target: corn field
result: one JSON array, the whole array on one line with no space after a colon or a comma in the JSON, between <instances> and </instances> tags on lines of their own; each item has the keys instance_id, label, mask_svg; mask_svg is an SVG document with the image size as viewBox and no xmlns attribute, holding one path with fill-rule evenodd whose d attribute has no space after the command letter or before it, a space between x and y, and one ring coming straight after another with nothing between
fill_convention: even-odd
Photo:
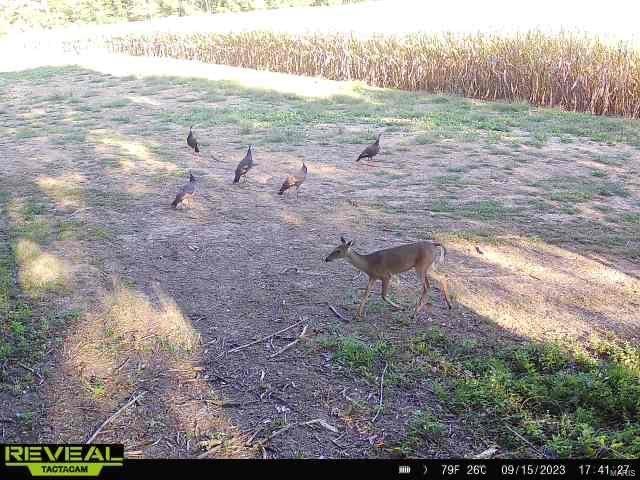
<instances>
[{"instance_id":1,"label":"corn field","mask_svg":"<svg viewBox=\"0 0 640 480\"><path fill-rule=\"evenodd\" d=\"M566 34L549 35L538 32L531 32L509 37L487 35L415 34L411 35L363 38L342 34L299 35L273 32L256 31L241 33L211 33L134 35L107 39L107 47L114 52L146 56L168 57L339 80L360 80L374 86L457 94L485 100L526 101L534 105L553 107L602 115L618 115L636 118L640 117L640 51L629 44L609 45L594 37Z\"/></svg>"}]
</instances>

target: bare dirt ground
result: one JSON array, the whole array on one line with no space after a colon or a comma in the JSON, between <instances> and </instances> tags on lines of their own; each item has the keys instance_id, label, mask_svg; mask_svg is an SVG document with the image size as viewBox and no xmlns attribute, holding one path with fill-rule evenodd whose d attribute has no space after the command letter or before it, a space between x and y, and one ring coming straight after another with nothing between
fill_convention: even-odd
<instances>
[{"instance_id":1,"label":"bare dirt ground","mask_svg":"<svg viewBox=\"0 0 640 480\"><path fill-rule=\"evenodd\" d=\"M9 354L2 364L2 441L78 442L86 440L104 420L135 395L145 395L105 427L95 441L124 443L129 457L371 457L396 455L416 411L427 408L447 427L441 440L419 444L413 453L422 456L473 456L495 442L472 428L434 392L432 372L409 377L412 353L407 345L435 325L453 339L482 343L557 341L582 344L594 335L629 341L640 341L639 262L640 153L630 140L640 126L624 123L630 134L603 122L604 141L551 131L543 141L514 127L510 138L483 131L460 137L450 113L464 104L460 129L467 128L469 115L482 114L497 122L507 113L478 102L424 95L362 90L349 85L315 81L339 92L322 100L222 81L180 80L159 76L116 76L81 67L60 67L1 74L0 184L2 188L0 234L13 245L15 273L10 302L29 306L29 334L10 333L26 342L19 361ZM419 239L437 238L446 245L449 255L432 277L449 279L455 310L448 312L437 287L431 291L431 306L413 322L408 312L395 312L380 302L377 285L364 322L352 321L366 278L345 262L323 263L342 235L354 240L360 253ZM304 158L310 171L297 200L275 194L287 173L296 172ZM174 210L168 207L178 187L186 182L190 170L199 180L193 208ZM393 357L350 358L343 339L394 350ZM418 294L415 274L406 273L393 286L393 297L409 307ZM232 185L233 170L252 142L256 164L246 184ZM367 166L353 161L377 131L383 131L381 154ZM191 124L203 144L201 157L193 156L185 142ZM298 322L285 333L235 352L229 351ZM276 353L298 336L307 324L307 337L281 354ZM429 133L447 120L453 129L436 138ZM381 374L389 366L379 415ZM338 319L328 307L332 304L349 322ZM414 118L428 119L416 129ZM127 60L132 73L138 60Z\"/></svg>"}]
</instances>

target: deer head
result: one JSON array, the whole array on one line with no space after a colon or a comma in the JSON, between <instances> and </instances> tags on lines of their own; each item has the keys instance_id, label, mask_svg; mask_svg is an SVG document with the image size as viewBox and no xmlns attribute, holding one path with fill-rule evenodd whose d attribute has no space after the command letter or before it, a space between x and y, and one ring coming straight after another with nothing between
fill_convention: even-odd
<instances>
[{"instance_id":1,"label":"deer head","mask_svg":"<svg viewBox=\"0 0 640 480\"><path fill-rule=\"evenodd\" d=\"M341 238L341 242L325 259L326 263L334 260L344 258L349 254L350 249L354 243L353 241L346 242L342 236Z\"/></svg>"}]
</instances>

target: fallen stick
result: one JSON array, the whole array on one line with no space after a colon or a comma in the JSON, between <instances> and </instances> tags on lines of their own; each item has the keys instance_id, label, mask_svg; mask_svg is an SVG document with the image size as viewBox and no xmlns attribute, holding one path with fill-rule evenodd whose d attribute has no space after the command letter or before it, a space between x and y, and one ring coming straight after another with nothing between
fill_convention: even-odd
<instances>
[{"instance_id":1,"label":"fallen stick","mask_svg":"<svg viewBox=\"0 0 640 480\"><path fill-rule=\"evenodd\" d=\"M385 366L382 373L381 378L380 386L379 405L375 416L373 417L372 422L375 422L377 418L381 412L383 408L383 388L384 378L386 371L388 367L388 363L386 362L385 361Z\"/></svg>"},{"instance_id":2,"label":"fallen stick","mask_svg":"<svg viewBox=\"0 0 640 480\"><path fill-rule=\"evenodd\" d=\"M289 326L274 333L270 335L260 339L238 347L232 349L226 352L227 354L236 352L243 349L265 341L279 334L289 330L302 323L307 319L301 319L301 320Z\"/></svg>"},{"instance_id":3,"label":"fallen stick","mask_svg":"<svg viewBox=\"0 0 640 480\"><path fill-rule=\"evenodd\" d=\"M328 423L322 419L318 418L319 419L315 419L305 422L303 422L299 425L304 425L309 426L317 424L321 425L324 428L334 433L338 433L339 431L336 427Z\"/></svg>"},{"instance_id":4,"label":"fallen stick","mask_svg":"<svg viewBox=\"0 0 640 480\"><path fill-rule=\"evenodd\" d=\"M125 367L130 360L130 359L131 358L127 357L124 362L123 362L114 370L114 374L120 373L119 372L120 370Z\"/></svg>"},{"instance_id":5,"label":"fallen stick","mask_svg":"<svg viewBox=\"0 0 640 480\"><path fill-rule=\"evenodd\" d=\"M504 426L514 434L521 440L533 449L536 453L542 457L544 457L543 453L533 444L518 432L512 428L505 422L503 422Z\"/></svg>"},{"instance_id":6,"label":"fallen stick","mask_svg":"<svg viewBox=\"0 0 640 480\"><path fill-rule=\"evenodd\" d=\"M197 456L198 459L202 459L205 458L211 454L214 453L222 448L222 443L219 443L202 453Z\"/></svg>"},{"instance_id":7,"label":"fallen stick","mask_svg":"<svg viewBox=\"0 0 640 480\"><path fill-rule=\"evenodd\" d=\"M214 404L216 405L223 408L239 407L243 407L247 405L259 403L262 403L258 400L253 400L255 401L241 402L223 402L219 404Z\"/></svg>"},{"instance_id":8,"label":"fallen stick","mask_svg":"<svg viewBox=\"0 0 640 480\"><path fill-rule=\"evenodd\" d=\"M112 421L119 415L127 408L145 395L148 392L144 391L146 392L142 392L130 400L117 411L103 422L93 434L87 440L84 444L90 444L99 434L106 425Z\"/></svg>"},{"instance_id":9,"label":"fallen stick","mask_svg":"<svg viewBox=\"0 0 640 480\"><path fill-rule=\"evenodd\" d=\"M265 443L269 442L269 441L287 431L295 425L296 424L289 424L281 429L274 432L270 435L264 439L259 441L257 444L261 447L264 447Z\"/></svg>"},{"instance_id":10,"label":"fallen stick","mask_svg":"<svg viewBox=\"0 0 640 480\"><path fill-rule=\"evenodd\" d=\"M30 372L36 376L37 376L39 380L43 381L43 377L37 371L30 367L22 363L17 363L18 366Z\"/></svg>"},{"instance_id":11,"label":"fallen stick","mask_svg":"<svg viewBox=\"0 0 640 480\"><path fill-rule=\"evenodd\" d=\"M347 323L350 323L348 319L346 319L343 315L339 313L335 307L330 304L328 304L330 310L341 320Z\"/></svg>"},{"instance_id":12,"label":"fallen stick","mask_svg":"<svg viewBox=\"0 0 640 480\"><path fill-rule=\"evenodd\" d=\"M245 446L251 446L253 441L258 434L263 431L265 427L264 426L259 428L258 428L245 443Z\"/></svg>"},{"instance_id":13,"label":"fallen stick","mask_svg":"<svg viewBox=\"0 0 640 480\"><path fill-rule=\"evenodd\" d=\"M492 447L478 454L473 457L475 459L487 459L493 457L493 455L499 450L495 447Z\"/></svg>"},{"instance_id":14,"label":"fallen stick","mask_svg":"<svg viewBox=\"0 0 640 480\"><path fill-rule=\"evenodd\" d=\"M302 339L303 339L306 333L308 326L309 325L305 325L301 333L297 339L291 342L270 356L270 358L273 358L289 349L290 348L296 345Z\"/></svg>"},{"instance_id":15,"label":"fallen stick","mask_svg":"<svg viewBox=\"0 0 640 480\"><path fill-rule=\"evenodd\" d=\"M346 429L340 436L334 439L330 437L330 441L340 448L345 449L343 448L348 448L344 445L342 445L339 443L338 442L341 438L345 436L347 432L346 433Z\"/></svg>"},{"instance_id":16,"label":"fallen stick","mask_svg":"<svg viewBox=\"0 0 640 480\"><path fill-rule=\"evenodd\" d=\"M71 218L75 216L77 214L91 209L91 207L87 207L85 208L81 208L75 211L70 214L69 214L67 218Z\"/></svg>"}]
</instances>

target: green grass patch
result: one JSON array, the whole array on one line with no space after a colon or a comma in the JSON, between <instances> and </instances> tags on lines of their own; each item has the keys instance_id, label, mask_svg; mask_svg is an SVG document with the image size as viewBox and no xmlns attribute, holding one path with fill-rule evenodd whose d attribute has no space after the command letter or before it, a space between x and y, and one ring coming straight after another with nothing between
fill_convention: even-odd
<instances>
[{"instance_id":1,"label":"green grass patch","mask_svg":"<svg viewBox=\"0 0 640 480\"><path fill-rule=\"evenodd\" d=\"M120 108L125 107L131 104L131 100L124 98L121 98L112 100L106 102L101 105L101 109Z\"/></svg>"},{"instance_id":2,"label":"green grass patch","mask_svg":"<svg viewBox=\"0 0 640 480\"><path fill-rule=\"evenodd\" d=\"M640 453L640 351L637 346L600 340L592 343L588 350L568 350L562 346L551 344L502 345L469 344L460 349L460 341L448 337L439 331L431 331L412 340L407 347L418 363L411 366L415 371L422 367L436 372L454 410L474 422L472 428L500 441L504 446L524 454L530 446L519 441L506 426L517 431L541 451L544 447L554 450L560 457L585 457L637 458Z\"/></svg>"},{"instance_id":3,"label":"green grass patch","mask_svg":"<svg viewBox=\"0 0 640 480\"><path fill-rule=\"evenodd\" d=\"M67 221L62 223L58 227L58 240L71 240L94 241L106 240L112 237L111 231L96 225L90 225L81 221Z\"/></svg>"},{"instance_id":4,"label":"green grass patch","mask_svg":"<svg viewBox=\"0 0 640 480\"><path fill-rule=\"evenodd\" d=\"M623 223L634 226L640 226L640 213L626 213L622 215L621 214L620 219Z\"/></svg>"},{"instance_id":5,"label":"green grass patch","mask_svg":"<svg viewBox=\"0 0 640 480\"><path fill-rule=\"evenodd\" d=\"M406 433L406 437L401 441L397 447L393 447L391 450L403 456L413 456L419 448L428 443L433 444L437 444L444 434L446 430L446 426L430 411L418 410L413 415L409 422Z\"/></svg>"},{"instance_id":6,"label":"green grass patch","mask_svg":"<svg viewBox=\"0 0 640 480\"><path fill-rule=\"evenodd\" d=\"M589 177L567 176L562 177L555 177L537 182L533 185L543 189L548 192L548 198L554 201L572 203L582 203L590 201L598 197L611 197L613 196L626 197L630 194L621 183L603 180L604 177L594 176Z\"/></svg>"},{"instance_id":7,"label":"green grass patch","mask_svg":"<svg viewBox=\"0 0 640 480\"><path fill-rule=\"evenodd\" d=\"M21 140L38 137L40 136L40 132L37 129L29 127L23 127L16 130L15 137L17 140Z\"/></svg>"},{"instance_id":8,"label":"green grass patch","mask_svg":"<svg viewBox=\"0 0 640 480\"><path fill-rule=\"evenodd\" d=\"M517 215L521 211L518 208L505 205L496 200L479 200L481 201L469 202L460 206L459 211L464 217L481 220L498 220Z\"/></svg>"},{"instance_id":9,"label":"green grass patch","mask_svg":"<svg viewBox=\"0 0 640 480\"><path fill-rule=\"evenodd\" d=\"M374 368L379 365L382 361L390 359L394 352L393 346L387 342L382 340L372 344L351 336L344 336L326 339L321 345L333 351L334 351L334 359L340 364L370 379L375 377Z\"/></svg>"},{"instance_id":10,"label":"green grass patch","mask_svg":"<svg viewBox=\"0 0 640 480\"><path fill-rule=\"evenodd\" d=\"M131 123L131 118L128 116L115 116L110 118L111 121L122 124L127 124Z\"/></svg>"}]
</instances>

